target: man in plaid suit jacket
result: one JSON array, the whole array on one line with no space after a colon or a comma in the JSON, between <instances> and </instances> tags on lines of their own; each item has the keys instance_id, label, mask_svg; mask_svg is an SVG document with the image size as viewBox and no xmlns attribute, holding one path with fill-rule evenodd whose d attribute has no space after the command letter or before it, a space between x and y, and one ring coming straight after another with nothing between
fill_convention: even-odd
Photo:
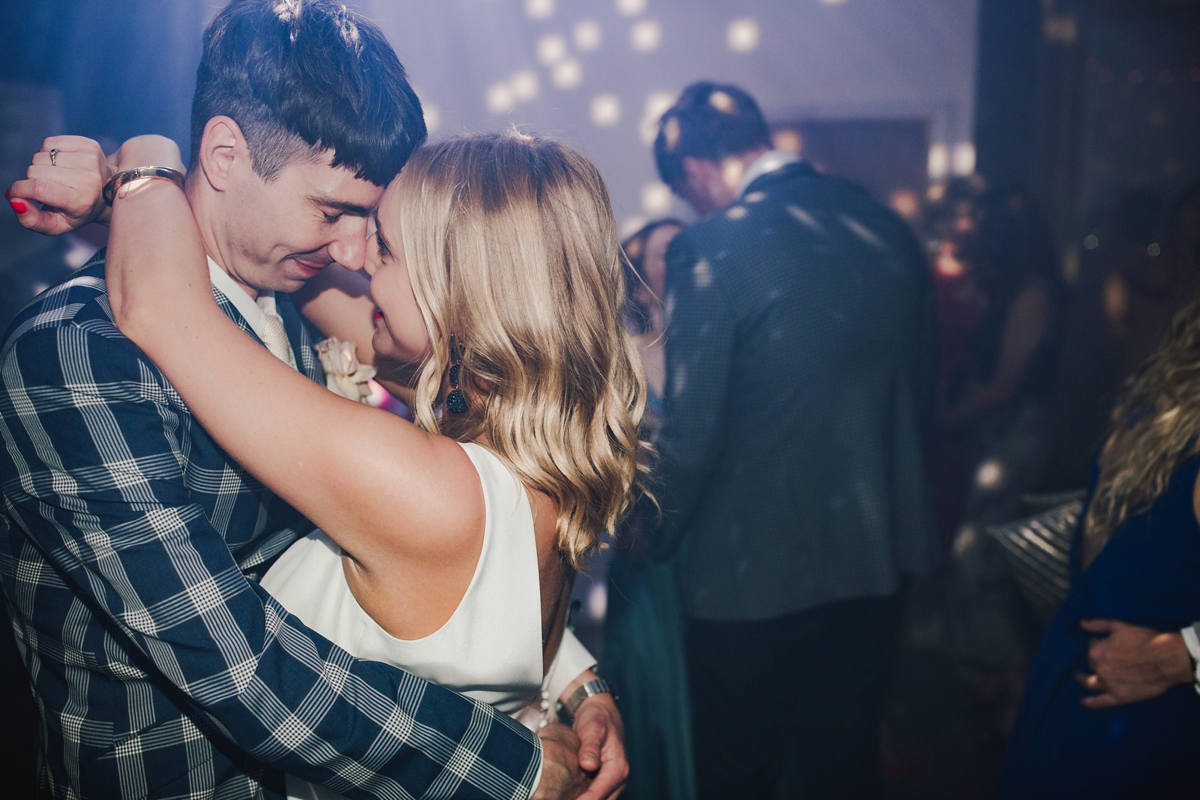
<instances>
[{"instance_id":1,"label":"man in plaid suit jacket","mask_svg":"<svg viewBox=\"0 0 1200 800\"><path fill-rule=\"evenodd\" d=\"M275 557L313 526L227 457L198 423L161 373L114 325L105 294L103 253L22 311L9 328L0 351L0 513L0 573L18 645L32 680L41 718L41 788L55 798L281 797L284 771L352 797L447 797L529 799L544 769L539 739L495 710L384 664L357 660L302 625L256 584ZM187 192L206 239L216 298L230 319L316 382L325 382L310 333L285 294L331 262L359 267L366 242L366 221L387 184L426 135L420 106L393 51L375 26L336 3L235 0L207 30L193 109L193 152ZM57 164L88 168L81 153L59 152ZM35 207L25 214L53 217Z\"/></svg>"}]
</instances>

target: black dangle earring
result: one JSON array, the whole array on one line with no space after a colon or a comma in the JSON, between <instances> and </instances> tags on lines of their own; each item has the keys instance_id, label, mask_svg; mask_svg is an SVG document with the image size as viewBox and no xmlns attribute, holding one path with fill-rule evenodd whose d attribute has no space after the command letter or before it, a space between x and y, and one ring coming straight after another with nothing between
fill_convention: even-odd
<instances>
[{"instance_id":1,"label":"black dangle earring","mask_svg":"<svg viewBox=\"0 0 1200 800\"><path fill-rule=\"evenodd\" d=\"M458 415L464 414L468 411L469 407L466 397L459 387L459 380L461 368L460 357L460 352L455 335L452 333L450 337L450 356L451 364L448 374L449 382L452 390L446 397L445 406L452 413Z\"/></svg>"}]
</instances>

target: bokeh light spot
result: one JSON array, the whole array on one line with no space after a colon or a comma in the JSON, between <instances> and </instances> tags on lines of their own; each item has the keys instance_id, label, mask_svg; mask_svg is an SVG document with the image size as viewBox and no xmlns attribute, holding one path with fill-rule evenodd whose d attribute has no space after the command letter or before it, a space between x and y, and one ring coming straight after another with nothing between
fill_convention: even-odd
<instances>
[{"instance_id":1,"label":"bokeh light spot","mask_svg":"<svg viewBox=\"0 0 1200 800\"><path fill-rule=\"evenodd\" d=\"M674 93L661 91L652 93L645 99L644 114L640 126L640 135L644 144L648 145L652 144L657 135L659 123L663 114L674 104L676 97Z\"/></svg>"},{"instance_id":2,"label":"bokeh light spot","mask_svg":"<svg viewBox=\"0 0 1200 800\"><path fill-rule=\"evenodd\" d=\"M976 475L976 483L979 488L986 490L991 490L999 487L1004 479L1004 470L1002 465L997 459L988 459L981 464Z\"/></svg>"},{"instance_id":3,"label":"bokeh light spot","mask_svg":"<svg viewBox=\"0 0 1200 800\"><path fill-rule=\"evenodd\" d=\"M965 271L964 265L956 257L953 244L949 242L941 242L939 249L939 253L935 261L936 272L940 275L947 278L956 278L962 275Z\"/></svg>"},{"instance_id":4,"label":"bokeh light spot","mask_svg":"<svg viewBox=\"0 0 1200 800\"><path fill-rule=\"evenodd\" d=\"M1084 238L1083 243L1084 248L1088 250L1095 250L1099 245L1098 237L1094 234L1089 234Z\"/></svg>"},{"instance_id":5,"label":"bokeh light spot","mask_svg":"<svg viewBox=\"0 0 1200 800\"><path fill-rule=\"evenodd\" d=\"M633 216L625 219L620 228L620 234L623 239L632 235L638 231L648 223L648 218L641 216Z\"/></svg>"},{"instance_id":6,"label":"bokeh light spot","mask_svg":"<svg viewBox=\"0 0 1200 800\"><path fill-rule=\"evenodd\" d=\"M578 86L582 80L583 76L582 66L579 61L573 58L568 58L557 64L553 69L552 78L555 85L561 89L569 89Z\"/></svg>"},{"instance_id":7,"label":"bokeh light spot","mask_svg":"<svg viewBox=\"0 0 1200 800\"><path fill-rule=\"evenodd\" d=\"M437 106L427 103L422 103L422 109L425 123L428 132L433 133L440 127L441 119L440 111Z\"/></svg>"},{"instance_id":8,"label":"bokeh light spot","mask_svg":"<svg viewBox=\"0 0 1200 800\"><path fill-rule=\"evenodd\" d=\"M625 16L637 16L645 11L647 4L646 0L615 0L615 6L618 13Z\"/></svg>"},{"instance_id":9,"label":"bokeh light spot","mask_svg":"<svg viewBox=\"0 0 1200 800\"><path fill-rule=\"evenodd\" d=\"M780 129L772 134L772 140L774 148L780 150L792 153L798 156L801 155L803 147L803 138L799 132L791 129Z\"/></svg>"},{"instance_id":10,"label":"bokeh light spot","mask_svg":"<svg viewBox=\"0 0 1200 800\"><path fill-rule=\"evenodd\" d=\"M647 214L653 216L663 216L671 209L672 195L670 188L665 184L657 181L643 185L641 192L641 202L642 210Z\"/></svg>"},{"instance_id":11,"label":"bokeh light spot","mask_svg":"<svg viewBox=\"0 0 1200 800\"><path fill-rule=\"evenodd\" d=\"M539 20L548 18L553 15L555 8L555 0L526 0L525 5L526 13L530 18Z\"/></svg>"},{"instance_id":12,"label":"bokeh light spot","mask_svg":"<svg viewBox=\"0 0 1200 800\"><path fill-rule=\"evenodd\" d=\"M950 159L948 147L944 144L938 143L931 146L928 152L927 163L927 169L929 177L934 180L941 180L948 175L950 165L949 163Z\"/></svg>"},{"instance_id":13,"label":"bokeh light spot","mask_svg":"<svg viewBox=\"0 0 1200 800\"><path fill-rule=\"evenodd\" d=\"M515 73L510 81L510 85L514 96L517 100L524 101L530 100L537 96L540 88L539 78L535 71L527 69Z\"/></svg>"},{"instance_id":14,"label":"bokeh light spot","mask_svg":"<svg viewBox=\"0 0 1200 800\"><path fill-rule=\"evenodd\" d=\"M903 218L911 222L917 219L921 206L920 199L916 193L908 189L895 189L889 197L889 205Z\"/></svg>"},{"instance_id":15,"label":"bokeh light spot","mask_svg":"<svg viewBox=\"0 0 1200 800\"><path fill-rule=\"evenodd\" d=\"M657 49L661 42L661 25L654 19L643 19L635 23L631 28L630 37L632 47L639 52L651 52Z\"/></svg>"},{"instance_id":16,"label":"bokeh light spot","mask_svg":"<svg viewBox=\"0 0 1200 800\"><path fill-rule=\"evenodd\" d=\"M974 173L976 164L976 151L973 143L958 143L953 150L952 162L953 170L956 175L963 176L967 176Z\"/></svg>"},{"instance_id":17,"label":"bokeh light spot","mask_svg":"<svg viewBox=\"0 0 1200 800\"><path fill-rule=\"evenodd\" d=\"M568 55L568 45L566 39L558 34L547 34L538 41L537 48L537 56L539 61L546 66L552 66L563 60Z\"/></svg>"},{"instance_id":18,"label":"bokeh light spot","mask_svg":"<svg viewBox=\"0 0 1200 800\"><path fill-rule=\"evenodd\" d=\"M727 43L730 50L741 53L750 52L756 49L759 43L759 26L755 19L743 18L732 21L727 28Z\"/></svg>"},{"instance_id":19,"label":"bokeh light spot","mask_svg":"<svg viewBox=\"0 0 1200 800\"><path fill-rule=\"evenodd\" d=\"M607 608L607 585L603 582L598 582L592 586L587 595L587 609L589 618L595 622L602 622L605 620Z\"/></svg>"},{"instance_id":20,"label":"bokeh light spot","mask_svg":"<svg viewBox=\"0 0 1200 800\"><path fill-rule=\"evenodd\" d=\"M512 110L515 100L511 87L506 83L497 83L489 87L486 94L486 107L492 114L505 114Z\"/></svg>"},{"instance_id":21,"label":"bokeh light spot","mask_svg":"<svg viewBox=\"0 0 1200 800\"><path fill-rule=\"evenodd\" d=\"M573 36L575 47L581 52L591 52L596 50L600 47L602 40L602 29L597 21L589 19L579 21L574 27Z\"/></svg>"},{"instance_id":22,"label":"bokeh light spot","mask_svg":"<svg viewBox=\"0 0 1200 800\"><path fill-rule=\"evenodd\" d=\"M602 94L594 98L591 103L590 110L591 118L594 124L601 127L609 127L620 121L621 109L619 98L613 94Z\"/></svg>"}]
</instances>

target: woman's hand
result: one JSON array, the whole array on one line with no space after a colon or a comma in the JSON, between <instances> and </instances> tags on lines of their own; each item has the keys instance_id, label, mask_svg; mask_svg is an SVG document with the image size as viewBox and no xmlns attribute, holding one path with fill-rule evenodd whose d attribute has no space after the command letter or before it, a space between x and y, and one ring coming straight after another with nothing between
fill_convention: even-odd
<instances>
[{"instance_id":1,"label":"woman's hand","mask_svg":"<svg viewBox=\"0 0 1200 800\"><path fill-rule=\"evenodd\" d=\"M77 230L93 222L109 222L111 210L102 198L103 186L115 172L142 166L163 166L183 170L179 147L171 140L163 136L150 135L131 138L108 159L96 141L78 136L57 136L46 139L40 151L34 155L25 179L12 184L5 194L23 227L47 235L60 235Z\"/></svg>"},{"instance_id":2,"label":"woman's hand","mask_svg":"<svg viewBox=\"0 0 1200 800\"><path fill-rule=\"evenodd\" d=\"M45 140L41 150L34 155L25 179L13 183L5 194L23 227L47 235L59 235L76 230L94 221L108 221L108 208L102 198L102 188L114 170L97 142L80 136L55 136Z\"/></svg>"}]
</instances>

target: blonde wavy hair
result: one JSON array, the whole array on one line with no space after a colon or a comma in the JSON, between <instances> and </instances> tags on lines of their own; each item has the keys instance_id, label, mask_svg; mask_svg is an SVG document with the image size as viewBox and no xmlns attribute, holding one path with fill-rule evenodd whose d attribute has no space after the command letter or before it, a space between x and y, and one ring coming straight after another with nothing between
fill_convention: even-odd
<instances>
[{"instance_id":1,"label":"blonde wavy hair","mask_svg":"<svg viewBox=\"0 0 1200 800\"><path fill-rule=\"evenodd\" d=\"M1089 565L1112 536L1128 518L1145 511L1165 492L1172 474L1183 461L1200 452L1200 300L1196 300L1175 317L1165 342L1130 379L1126 394L1112 415L1112 438L1102 459L1103 467L1085 521L1083 535L1083 561Z\"/></svg>"},{"instance_id":2,"label":"blonde wavy hair","mask_svg":"<svg viewBox=\"0 0 1200 800\"><path fill-rule=\"evenodd\" d=\"M547 493L559 506L556 528L559 549L577 570L605 532L611 537L643 483L638 430L645 409L646 387L635 345L625 329L623 265L611 203L599 170L579 152L553 141L512 131L461 136L420 148L399 176L398 205L404 252L415 295L431 341L431 353L419 372L414 409L418 425L461 441L485 441L525 484ZM450 359L451 333L461 346L461 385L470 403L466 414L435 412Z\"/></svg>"}]
</instances>

